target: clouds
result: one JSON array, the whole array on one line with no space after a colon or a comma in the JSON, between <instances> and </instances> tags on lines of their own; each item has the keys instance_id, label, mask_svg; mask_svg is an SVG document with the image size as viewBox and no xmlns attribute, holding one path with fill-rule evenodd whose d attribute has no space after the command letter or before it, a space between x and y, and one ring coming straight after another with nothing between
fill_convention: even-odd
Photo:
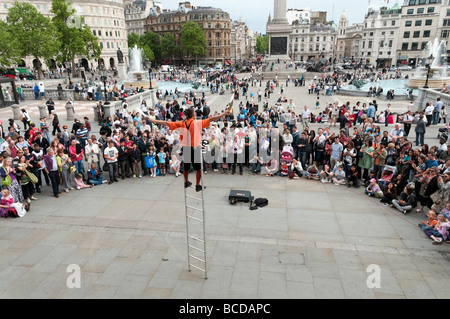
<instances>
[{"instance_id":1,"label":"clouds","mask_svg":"<svg viewBox=\"0 0 450 319\"><path fill-rule=\"evenodd\" d=\"M234 21L241 19L249 25L250 29L264 34L266 30L266 25L269 14L273 17L274 4L274 0L229 0L225 1L211 0L189 0L193 6L210 6L219 8L229 13ZM327 18L329 20L333 19L337 23L344 9L347 13L350 24L363 22L368 6L368 0L337 0L333 1L327 0L314 0L314 2L297 0L287 0L287 8L301 9L307 7L311 7L312 11L328 11ZM160 0L163 4L163 9L176 9L181 0ZM381 6L386 5L385 1L381 0L371 0L371 4L376 4ZM394 1L387 6L391 7L396 3Z\"/></svg>"}]
</instances>

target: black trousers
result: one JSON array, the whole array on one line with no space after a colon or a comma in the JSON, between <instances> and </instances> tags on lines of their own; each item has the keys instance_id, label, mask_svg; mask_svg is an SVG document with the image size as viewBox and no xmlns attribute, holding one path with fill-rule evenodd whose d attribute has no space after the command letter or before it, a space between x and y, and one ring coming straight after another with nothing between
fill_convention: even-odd
<instances>
[{"instance_id":1,"label":"black trousers","mask_svg":"<svg viewBox=\"0 0 450 319\"><path fill-rule=\"evenodd\" d=\"M60 182L59 177L59 172L57 171L49 171L49 173L48 175L50 179L53 192L54 195L58 195L59 193L59 186Z\"/></svg>"}]
</instances>

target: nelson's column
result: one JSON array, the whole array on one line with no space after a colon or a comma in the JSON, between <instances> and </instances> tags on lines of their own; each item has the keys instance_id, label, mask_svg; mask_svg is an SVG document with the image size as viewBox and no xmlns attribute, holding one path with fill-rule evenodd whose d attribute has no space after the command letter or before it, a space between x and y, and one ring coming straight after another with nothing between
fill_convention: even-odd
<instances>
[{"instance_id":1,"label":"nelson's column","mask_svg":"<svg viewBox=\"0 0 450 319\"><path fill-rule=\"evenodd\" d=\"M269 48L269 52L270 60L273 61L280 59L280 60L289 60L288 50L289 38L292 32L292 28L287 19L286 15L287 9L286 0L274 0L274 16L273 20L269 21L267 25L267 34L270 39Z\"/></svg>"}]
</instances>

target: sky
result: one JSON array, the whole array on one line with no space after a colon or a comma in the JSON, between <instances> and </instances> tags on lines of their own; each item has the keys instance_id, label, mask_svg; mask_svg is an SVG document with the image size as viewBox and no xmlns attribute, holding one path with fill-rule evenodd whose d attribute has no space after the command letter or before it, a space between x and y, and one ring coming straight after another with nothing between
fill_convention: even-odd
<instances>
[{"instance_id":1,"label":"sky","mask_svg":"<svg viewBox=\"0 0 450 319\"><path fill-rule=\"evenodd\" d=\"M189 1L193 6L210 6L222 9L230 14L233 20L237 20L241 19L248 24L250 29L264 34L266 29L266 25L269 14L273 17L274 4L274 0L227 0L223 1L215 0L157 0L163 3L163 9L170 9L175 10L178 6L179 2ZM302 9L310 6L312 11L328 11L327 20L333 20L337 23L344 9L347 13L350 24L363 22L369 5L369 0L316 0L312 1L298 0L287 0L287 9ZM371 5L385 6L392 7L397 1L401 6L404 0L390 0L388 5L385 0L371 0Z\"/></svg>"}]
</instances>

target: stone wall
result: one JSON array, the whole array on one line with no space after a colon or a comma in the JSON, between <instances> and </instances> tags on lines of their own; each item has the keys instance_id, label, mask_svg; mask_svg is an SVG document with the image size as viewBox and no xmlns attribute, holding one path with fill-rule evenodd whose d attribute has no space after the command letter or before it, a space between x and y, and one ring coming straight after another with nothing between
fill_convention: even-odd
<instances>
[{"instance_id":1,"label":"stone wall","mask_svg":"<svg viewBox=\"0 0 450 319\"><path fill-rule=\"evenodd\" d=\"M433 89L420 89L419 92L415 105L416 105L418 111L424 111L425 107L426 107L426 103L431 102L435 104L437 100L439 97L444 104L446 108L448 114L450 114L450 95L441 92Z\"/></svg>"}]
</instances>

